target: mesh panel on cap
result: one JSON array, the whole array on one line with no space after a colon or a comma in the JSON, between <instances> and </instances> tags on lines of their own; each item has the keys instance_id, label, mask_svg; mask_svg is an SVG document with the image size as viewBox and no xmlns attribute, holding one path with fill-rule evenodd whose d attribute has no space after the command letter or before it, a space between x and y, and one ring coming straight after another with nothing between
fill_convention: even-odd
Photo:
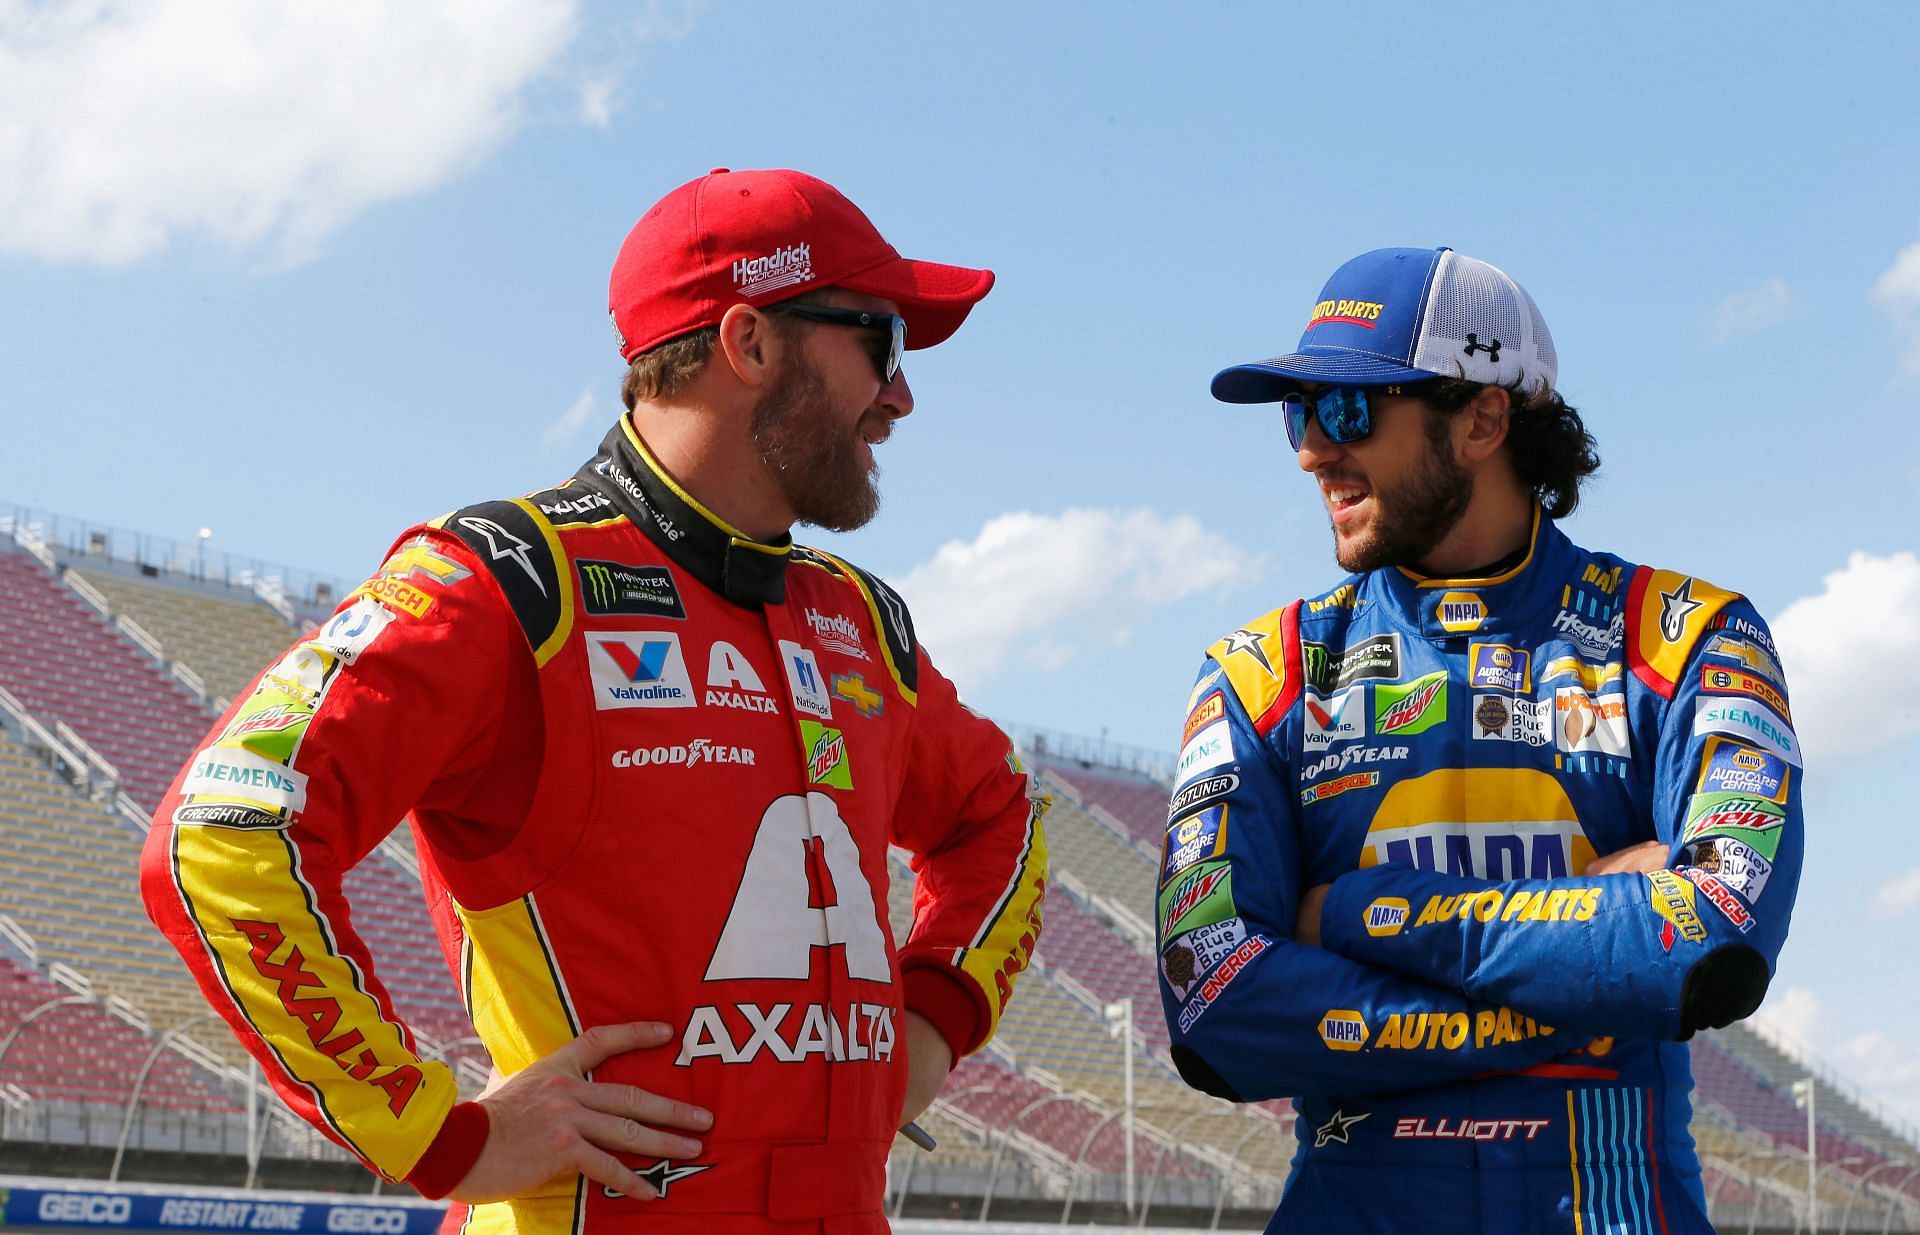
<instances>
[{"instance_id":1,"label":"mesh panel on cap","mask_svg":"<svg viewBox=\"0 0 1920 1235\"><path fill-rule=\"evenodd\" d=\"M1556 367L1552 344L1538 310L1524 290L1506 274L1490 264L1448 250L1437 264L1413 361L1414 368L1478 382L1505 384L1524 379L1528 388L1554 384Z\"/></svg>"}]
</instances>

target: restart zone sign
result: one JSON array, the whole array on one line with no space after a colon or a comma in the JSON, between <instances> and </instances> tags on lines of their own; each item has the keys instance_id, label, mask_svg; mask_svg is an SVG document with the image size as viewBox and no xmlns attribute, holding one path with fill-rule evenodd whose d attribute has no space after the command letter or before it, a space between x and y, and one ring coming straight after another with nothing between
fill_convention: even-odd
<instances>
[{"instance_id":1,"label":"restart zone sign","mask_svg":"<svg viewBox=\"0 0 1920 1235\"><path fill-rule=\"evenodd\" d=\"M214 1232L293 1232L302 1235L429 1235L439 1227L445 1211L442 1205L338 1204L317 1201L274 1199L269 1195L177 1195L74 1190L28 1187L0 1187L0 1225L11 1227L104 1228Z\"/></svg>"}]
</instances>

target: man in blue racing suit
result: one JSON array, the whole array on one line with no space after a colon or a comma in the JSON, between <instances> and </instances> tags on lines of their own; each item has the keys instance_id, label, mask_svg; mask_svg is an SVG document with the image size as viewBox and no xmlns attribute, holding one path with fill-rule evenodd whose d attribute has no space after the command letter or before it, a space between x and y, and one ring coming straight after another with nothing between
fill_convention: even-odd
<instances>
[{"instance_id":1,"label":"man in blue racing suit","mask_svg":"<svg viewBox=\"0 0 1920 1235\"><path fill-rule=\"evenodd\" d=\"M1688 1036L1750 1015L1761 1002L1786 933L1801 866L1801 756L1771 635L1747 599L1702 579L1579 548L1555 526L1598 463L1592 438L1557 392L1554 346L1533 300L1499 269L1446 250L1387 249L1351 260L1325 285L1297 353L1227 369L1212 384L1224 402L1281 402L1300 467L1316 479L1330 513L1343 584L1250 621L1211 646L1190 699L1160 876L1160 975L1176 1065L1192 1087L1238 1102L1295 1097L1299 1148L1272 1230L1710 1231L1690 1127Z\"/></svg>"}]
</instances>

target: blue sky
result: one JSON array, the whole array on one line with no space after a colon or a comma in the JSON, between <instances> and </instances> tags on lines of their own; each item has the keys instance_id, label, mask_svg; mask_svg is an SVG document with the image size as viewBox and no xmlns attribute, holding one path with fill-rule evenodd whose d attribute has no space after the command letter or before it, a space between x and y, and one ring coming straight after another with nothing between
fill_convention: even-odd
<instances>
[{"instance_id":1,"label":"blue sky","mask_svg":"<svg viewBox=\"0 0 1920 1235\"><path fill-rule=\"evenodd\" d=\"M1540 303L1561 353L1561 386L1599 438L1606 467L1568 530L1579 540L1745 590L1780 626L1801 729L1814 758L1804 900L1768 1014L1920 1117L1914 985L1901 979L1920 928L1920 860L1904 803L1920 735L1920 457L1909 422L1920 395L1920 90L1913 83L1920 10L1910 5L1331 6L608 4L490 0L378 6L248 6L217 30L187 2L0 3L0 499L189 541L357 578L410 521L566 476L616 415L620 366L605 319L607 269L623 234L651 200L710 167L798 166L839 184L907 254L995 268L1000 284L951 343L908 359L919 408L881 452L887 505L871 529L822 540L903 585L933 650L979 708L1010 719L1166 749L1200 648L1226 628L1336 579L1324 517L1270 413L1212 403L1206 381L1222 365L1289 349L1326 274L1374 246L1446 244L1506 268Z\"/></svg>"}]
</instances>

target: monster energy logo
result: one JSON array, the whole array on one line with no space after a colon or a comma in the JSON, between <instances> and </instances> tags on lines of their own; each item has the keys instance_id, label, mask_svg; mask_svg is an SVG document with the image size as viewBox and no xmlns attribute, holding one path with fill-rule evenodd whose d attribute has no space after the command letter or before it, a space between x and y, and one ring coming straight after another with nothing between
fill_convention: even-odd
<instances>
[{"instance_id":1,"label":"monster energy logo","mask_svg":"<svg viewBox=\"0 0 1920 1235\"><path fill-rule=\"evenodd\" d=\"M686 614L669 568L659 566L635 566L613 562L582 559L578 564L583 609L590 614L636 614L684 618Z\"/></svg>"}]
</instances>

